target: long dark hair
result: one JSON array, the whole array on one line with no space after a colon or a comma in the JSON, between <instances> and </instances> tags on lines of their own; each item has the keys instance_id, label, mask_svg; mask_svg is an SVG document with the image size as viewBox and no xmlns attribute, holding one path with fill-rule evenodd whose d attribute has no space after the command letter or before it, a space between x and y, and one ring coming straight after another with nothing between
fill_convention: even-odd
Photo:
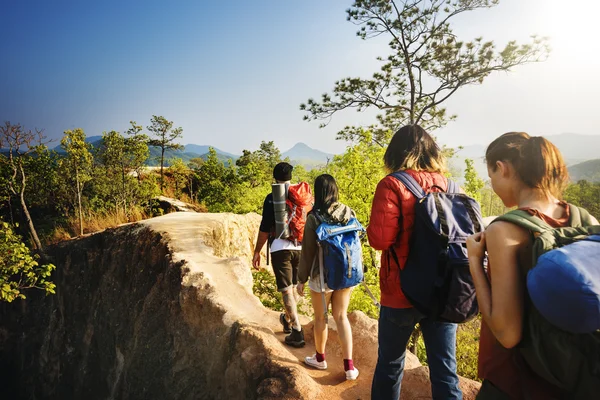
<instances>
[{"instance_id":1,"label":"long dark hair","mask_svg":"<svg viewBox=\"0 0 600 400\"><path fill-rule=\"evenodd\" d=\"M559 199L562 197L562 193L568 183L569 175L561 153L555 145L543 137L532 137L523 132L509 132L497 138L488 146L485 157L489 168L495 171L497 161L509 162L513 166L519 177L528 187L539 189Z\"/></svg>"},{"instance_id":2,"label":"long dark hair","mask_svg":"<svg viewBox=\"0 0 600 400\"><path fill-rule=\"evenodd\" d=\"M384 157L384 163L388 172L394 172L409 169L417 171L422 171L444 173L446 169L445 162L445 158L441 150L432 137L420 125L406 125L398 130L392 138L386 150Z\"/></svg>"},{"instance_id":3,"label":"long dark hair","mask_svg":"<svg viewBox=\"0 0 600 400\"><path fill-rule=\"evenodd\" d=\"M333 203L337 202L339 198L337 182L330 174L322 174L315 179L314 188L315 203L313 208L320 213L325 213Z\"/></svg>"}]
</instances>

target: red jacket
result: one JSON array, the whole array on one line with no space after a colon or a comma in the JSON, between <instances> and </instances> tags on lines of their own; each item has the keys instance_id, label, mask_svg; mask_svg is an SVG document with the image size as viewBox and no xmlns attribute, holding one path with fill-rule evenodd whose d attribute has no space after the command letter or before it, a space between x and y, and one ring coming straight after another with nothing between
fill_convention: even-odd
<instances>
[{"instance_id":1,"label":"red jacket","mask_svg":"<svg viewBox=\"0 0 600 400\"><path fill-rule=\"evenodd\" d=\"M393 308L408 308L413 307L403 294L400 284L400 271L405 265L409 252L409 245L414 225L416 197L401 183L395 177L387 176L379 182L374 196L369 226L367 232L370 245L377 250L382 250L380 275L381 305ZM417 172L410 170L406 170L421 186L427 192L431 191L433 186L437 186L447 191L447 180L441 173ZM395 261L389 250L392 246L398 258L399 266Z\"/></svg>"}]
</instances>

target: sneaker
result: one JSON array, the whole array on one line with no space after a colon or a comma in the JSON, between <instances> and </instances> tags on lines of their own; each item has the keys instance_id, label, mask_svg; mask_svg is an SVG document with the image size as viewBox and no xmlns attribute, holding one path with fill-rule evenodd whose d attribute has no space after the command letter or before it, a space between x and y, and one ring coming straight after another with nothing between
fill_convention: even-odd
<instances>
[{"instance_id":1,"label":"sneaker","mask_svg":"<svg viewBox=\"0 0 600 400\"><path fill-rule=\"evenodd\" d=\"M315 368L322 370L326 370L327 368L327 362L324 360L320 362L316 360L316 354L312 355L314 356L309 357L305 357L304 363L308 365Z\"/></svg>"},{"instance_id":2,"label":"sneaker","mask_svg":"<svg viewBox=\"0 0 600 400\"><path fill-rule=\"evenodd\" d=\"M292 333L285 337L285 343L294 347L301 348L299 347L304 347L305 344L303 331L302 330L298 331L294 329L292 329Z\"/></svg>"},{"instance_id":3,"label":"sneaker","mask_svg":"<svg viewBox=\"0 0 600 400\"><path fill-rule=\"evenodd\" d=\"M359 373L358 369L355 368L350 370L345 371L346 376L346 380L356 380L359 375Z\"/></svg>"},{"instance_id":4,"label":"sneaker","mask_svg":"<svg viewBox=\"0 0 600 400\"><path fill-rule=\"evenodd\" d=\"M283 332L288 334L292 332L292 330L291 326L287 320L286 317L285 313L281 313L280 316L280 323L282 324L283 328Z\"/></svg>"}]
</instances>

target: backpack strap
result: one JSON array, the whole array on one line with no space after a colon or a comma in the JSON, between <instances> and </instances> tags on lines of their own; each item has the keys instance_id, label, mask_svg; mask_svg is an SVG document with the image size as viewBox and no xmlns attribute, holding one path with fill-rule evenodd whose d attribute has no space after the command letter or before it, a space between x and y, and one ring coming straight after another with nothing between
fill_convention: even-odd
<instances>
[{"instance_id":1,"label":"backpack strap","mask_svg":"<svg viewBox=\"0 0 600 400\"><path fill-rule=\"evenodd\" d=\"M395 178L401 182L416 198L420 200L426 196L426 193L416 180L409 174L404 171L398 171L388 175Z\"/></svg>"},{"instance_id":2,"label":"backpack strap","mask_svg":"<svg viewBox=\"0 0 600 400\"><path fill-rule=\"evenodd\" d=\"M570 218L569 223L571 227L582 227L594 225L594 221L588 211L583 208L576 206L572 204L569 204Z\"/></svg>"},{"instance_id":3,"label":"backpack strap","mask_svg":"<svg viewBox=\"0 0 600 400\"><path fill-rule=\"evenodd\" d=\"M521 227L531 232L536 233L541 233L553 229L552 227L540 219L533 216L527 212L523 210L513 210L495 219L492 223L498 221L503 221L512 223Z\"/></svg>"},{"instance_id":4,"label":"backpack strap","mask_svg":"<svg viewBox=\"0 0 600 400\"><path fill-rule=\"evenodd\" d=\"M450 179L447 179L447 189L446 193L460 193L460 188L458 184L454 181Z\"/></svg>"}]
</instances>

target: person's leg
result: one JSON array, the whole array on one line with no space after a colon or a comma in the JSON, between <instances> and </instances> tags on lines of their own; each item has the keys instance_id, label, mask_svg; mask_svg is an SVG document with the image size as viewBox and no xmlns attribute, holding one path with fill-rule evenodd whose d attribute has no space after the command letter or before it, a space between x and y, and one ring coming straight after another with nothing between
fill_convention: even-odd
<instances>
[{"instance_id":1,"label":"person's leg","mask_svg":"<svg viewBox=\"0 0 600 400\"><path fill-rule=\"evenodd\" d=\"M327 324L325 320L324 310L326 306L323 303L323 298L322 293L311 290L311 299L314 312L314 337L316 353L325 354L326 345L328 334ZM331 292L326 294L325 299L327 306L331 300Z\"/></svg>"},{"instance_id":2,"label":"person's leg","mask_svg":"<svg viewBox=\"0 0 600 400\"><path fill-rule=\"evenodd\" d=\"M410 337L415 325L420 315L412 308L402 309L396 309L382 306L380 310L378 340L379 345L378 352L378 358L372 384L371 398L374 400L398 400L401 389L401 381L403 376L406 348Z\"/></svg>"},{"instance_id":3,"label":"person's leg","mask_svg":"<svg viewBox=\"0 0 600 400\"><path fill-rule=\"evenodd\" d=\"M420 323L427 354L428 363L430 370L430 377L432 389L432 396L434 400L439 399L454 399L458 400L462 399L462 393L459 387L459 381L456 370L456 334L457 324L438 322L425 318Z\"/></svg>"},{"instance_id":4,"label":"person's leg","mask_svg":"<svg viewBox=\"0 0 600 400\"><path fill-rule=\"evenodd\" d=\"M272 262L278 290L282 293L284 308L287 320L292 327L297 330L301 330L299 319L297 313L297 305L295 297L293 293L293 283L292 252L288 250L283 250L271 253Z\"/></svg>"},{"instance_id":5,"label":"person's leg","mask_svg":"<svg viewBox=\"0 0 600 400\"><path fill-rule=\"evenodd\" d=\"M337 330L341 345L343 358L347 360L352 360L352 330L347 315L348 306L352 289L348 287L347 289L335 290L332 296L332 314L337 326Z\"/></svg>"},{"instance_id":6,"label":"person's leg","mask_svg":"<svg viewBox=\"0 0 600 400\"><path fill-rule=\"evenodd\" d=\"M294 289L293 292L297 303L299 302L300 298L299 294L297 292L296 288L298 281L298 275L301 252L302 251L296 250L291 250L292 280L292 284Z\"/></svg>"}]
</instances>

